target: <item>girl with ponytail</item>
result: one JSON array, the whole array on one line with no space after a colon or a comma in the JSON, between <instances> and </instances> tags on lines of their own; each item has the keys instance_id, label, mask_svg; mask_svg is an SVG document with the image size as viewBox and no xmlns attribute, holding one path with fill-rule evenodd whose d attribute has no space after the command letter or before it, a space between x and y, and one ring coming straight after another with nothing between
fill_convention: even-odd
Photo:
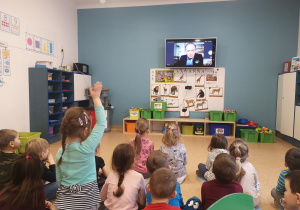
<instances>
[{"instance_id":1,"label":"girl with ponytail","mask_svg":"<svg viewBox=\"0 0 300 210\"><path fill-rule=\"evenodd\" d=\"M130 141L130 143L134 149L135 155L135 160L133 166L133 170L137 171L143 175L144 179L146 179L150 177L150 173L147 173L146 163L149 156L154 150L154 143L146 137L146 133L147 135L149 131L148 121L144 118L140 118L136 121L135 125L136 137Z\"/></svg>"},{"instance_id":2,"label":"girl with ponytail","mask_svg":"<svg viewBox=\"0 0 300 210\"><path fill-rule=\"evenodd\" d=\"M146 203L145 190L145 185L143 176L139 173L131 169L134 162L135 154L133 147L129 144L120 144L114 149L112 159L112 171L107 178L105 183L100 193L101 203L100 209L104 210L109 209L136 210L144 208Z\"/></svg>"},{"instance_id":3,"label":"girl with ponytail","mask_svg":"<svg viewBox=\"0 0 300 210\"><path fill-rule=\"evenodd\" d=\"M234 180L239 182L242 185L244 192L250 194L253 198L254 202L254 206L259 209L259 208L255 206L258 206L260 197L259 190L260 186L256 170L252 164L246 160L249 155L248 153L249 151L247 144L242 140L240 139L235 139L237 140L233 141L229 148L229 152L236 160L236 162L239 167L239 168L238 172L237 172Z\"/></svg>"},{"instance_id":4,"label":"girl with ponytail","mask_svg":"<svg viewBox=\"0 0 300 210\"><path fill-rule=\"evenodd\" d=\"M62 146L58 151L56 157L57 162L56 175L57 182L59 186L55 203L56 209L97 209L98 202L100 204L99 192L95 170L95 150L101 139L105 128L106 122L105 112L100 99L100 94L102 90L102 83L98 82L89 89L94 105L96 116L96 123L92 131L91 130L92 119L88 112L81 107L73 107L67 110L61 124Z\"/></svg>"}]
</instances>

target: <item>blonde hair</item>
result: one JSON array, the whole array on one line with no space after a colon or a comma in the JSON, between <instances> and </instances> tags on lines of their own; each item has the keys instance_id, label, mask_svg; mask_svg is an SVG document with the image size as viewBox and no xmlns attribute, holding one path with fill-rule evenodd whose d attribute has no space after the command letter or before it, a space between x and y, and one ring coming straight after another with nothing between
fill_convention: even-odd
<instances>
[{"instance_id":1,"label":"blonde hair","mask_svg":"<svg viewBox=\"0 0 300 210\"><path fill-rule=\"evenodd\" d=\"M230 155L234 157L238 166L238 170L234 179L236 181L240 182L243 177L246 173L244 169L242 168L241 163L243 163L246 159L248 155L248 147L246 143L243 140L239 139L235 139L237 140L233 141L229 148L229 151Z\"/></svg>"},{"instance_id":2,"label":"blonde hair","mask_svg":"<svg viewBox=\"0 0 300 210\"><path fill-rule=\"evenodd\" d=\"M166 130L162 139L163 144L164 144L168 147L175 145L181 140L181 134L179 126L175 123L168 123Z\"/></svg>"},{"instance_id":3,"label":"blonde hair","mask_svg":"<svg viewBox=\"0 0 300 210\"><path fill-rule=\"evenodd\" d=\"M134 150L136 155L139 155L141 151L142 146L141 139L141 135L143 135L149 128L148 121L144 118L140 118L136 121L135 125L135 129L136 135L134 142Z\"/></svg>"},{"instance_id":4,"label":"blonde hair","mask_svg":"<svg viewBox=\"0 0 300 210\"><path fill-rule=\"evenodd\" d=\"M49 145L48 141L42 138L36 138L31 140L26 144L25 148L25 152L28 153L34 153L38 155L38 156L43 152L45 152L48 148L49 150L50 145Z\"/></svg>"}]
</instances>

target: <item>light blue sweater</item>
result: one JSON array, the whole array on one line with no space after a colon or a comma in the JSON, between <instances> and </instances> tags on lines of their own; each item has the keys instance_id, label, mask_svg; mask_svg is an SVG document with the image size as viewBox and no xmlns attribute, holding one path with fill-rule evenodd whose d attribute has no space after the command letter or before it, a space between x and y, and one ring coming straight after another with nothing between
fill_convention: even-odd
<instances>
[{"instance_id":1,"label":"light blue sweater","mask_svg":"<svg viewBox=\"0 0 300 210\"><path fill-rule=\"evenodd\" d=\"M69 186L78 184L82 185L96 181L95 162L95 150L102 137L105 127L106 123L106 119L104 110L103 106L95 106L96 119L96 123L91 133L85 141L81 142L73 142L67 145L64 153L62 157L62 164L56 168L56 177L58 185ZM57 153L56 158L57 162L61 156L62 148L60 148Z\"/></svg>"}]
</instances>

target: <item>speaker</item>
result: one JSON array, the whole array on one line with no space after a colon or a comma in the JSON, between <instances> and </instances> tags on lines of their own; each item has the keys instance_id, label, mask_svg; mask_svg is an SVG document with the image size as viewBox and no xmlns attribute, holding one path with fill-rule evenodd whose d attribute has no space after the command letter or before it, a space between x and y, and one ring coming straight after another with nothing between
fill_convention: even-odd
<instances>
[{"instance_id":1,"label":"speaker","mask_svg":"<svg viewBox=\"0 0 300 210\"><path fill-rule=\"evenodd\" d=\"M87 74L89 74L89 66L87 64L79 63L73 63L73 71L80 73Z\"/></svg>"}]
</instances>

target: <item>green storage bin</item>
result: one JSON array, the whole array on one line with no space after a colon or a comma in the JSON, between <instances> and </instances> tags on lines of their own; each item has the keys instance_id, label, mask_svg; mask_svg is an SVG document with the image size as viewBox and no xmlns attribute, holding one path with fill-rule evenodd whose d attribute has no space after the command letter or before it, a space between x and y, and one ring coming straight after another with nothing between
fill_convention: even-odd
<instances>
[{"instance_id":1,"label":"green storage bin","mask_svg":"<svg viewBox=\"0 0 300 210\"><path fill-rule=\"evenodd\" d=\"M184 124L182 126L182 134L185 135L193 135L194 131L194 125Z\"/></svg>"},{"instance_id":2,"label":"green storage bin","mask_svg":"<svg viewBox=\"0 0 300 210\"><path fill-rule=\"evenodd\" d=\"M142 109L141 112L141 118L150 119L152 118L152 111L147 109Z\"/></svg>"},{"instance_id":3,"label":"green storage bin","mask_svg":"<svg viewBox=\"0 0 300 210\"><path fill-rule=\"evenodd\" d=\"M35 138L40 138L41 132L19 132L19 138L21 142L20 146L19 153L25 153L25 147L27 143L31 140Z\"/></svg>"},{"instance_id":4,"label":"green storage bin","mask_svg":"<svg viewBox=\"0 0 300 210\"><path fill-rule=\"evenodd\" d=\"M167 103L165 102L161 102L163 101L159 102L153 101L151 103L151 110L161 110L166 111L167 109Z\"/></svg>"},{"instance_id":5,"label":"green storage bin","mask_svg":"<svg viewBox=\"0 0 300 210\"><path fill-rule=\"evenodd\" d=\"M234 113L228 113L224 112L224 121L227 121L236 122L236 118L237 114L236 112Z\"/></svg>"},{"instance_id":6,"label":"green storage bin","mask_svg":"<svg viewBox=\"0 0 300 210\"><path fill-rule=\"evenodd\" d=\"M265 143L272 143L274 142L275 132L271 132L273 133L260 133L260 142Z\"/></svg>"},{"instance_id":7,"label":"green storage bin","mask_svg":"<svg viewBox=\"0 0 300 210\"><path fill-rule=\"evenodd\" d=\"M258 142L258 138L259 134L256 130L248 129L240 129L241 134L241 138L247 142Z\"/></svg>"},{"instance_id":8,"label":"green storage bin","mask_svg":"<svg viewBox=\"0 0 300 210\"><path fill-rule=\"evenodd\" d=\"M165 111L159 110L153 110L153 119L164 119L164 117Z\"/></svg>"},{"instance_id":9,"label":"green storage bin","mask_svg":"<svg viewBox=\"0 0 300 210\"><path fill-rule=\"evenodd\" d=\"M222 116L223 112L221 111L210 111L210 120L213 121L222 121Z\"/></svg>"}]
</instances>

